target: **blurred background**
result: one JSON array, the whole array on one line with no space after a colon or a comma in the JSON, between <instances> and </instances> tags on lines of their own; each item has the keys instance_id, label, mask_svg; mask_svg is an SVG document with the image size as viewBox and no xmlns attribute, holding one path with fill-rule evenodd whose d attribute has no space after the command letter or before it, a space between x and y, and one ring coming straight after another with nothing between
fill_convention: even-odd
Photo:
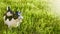
<instances>
[{"instance_id":1,"label":"blurred background","mask_svg":"<svg viewBox=\"0 0 60 34\"><path fill-rule=\"evenodd\" d=\"M59 16L60 16L59 12L60 10L59 11L60 5L58 4L60 4L59 0L0 0L0 34L60 34L60 20ZM6 7L9 6L10 6L13 11L20 10L22 12L23 18L24 16L22 23L16 28L12 28L11 30L7 27L6 23L5 25L3 19L4 13L6 13Z\"/></svg>"}]
</instances>

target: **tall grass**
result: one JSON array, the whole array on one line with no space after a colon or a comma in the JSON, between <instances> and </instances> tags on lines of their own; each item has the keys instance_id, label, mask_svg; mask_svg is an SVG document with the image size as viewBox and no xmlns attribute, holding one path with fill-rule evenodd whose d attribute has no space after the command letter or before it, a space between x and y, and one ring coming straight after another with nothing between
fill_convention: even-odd
<instances>
[{"instance_id":1,"label":"tall grass","mask_svg":"<svg viewBox=\"0 0 60 34\"><path fill-rule=\"evenodd\" d=\"M52 10L51 4L44 0L0 0L0 34L60 34L60 27L59 23L60 25L60 19L59 21L58 17L56 17L52 12L51 14ZM7 6L11 6L11 8L13 11L20 10L21 11L24 18L22 24L21 22L20 26L16 27L18 28L12 28L10 31L7 26L8 25L5 25L3 20L3 16L6 11L6 8Z\"/></svg>"}]
</instances>

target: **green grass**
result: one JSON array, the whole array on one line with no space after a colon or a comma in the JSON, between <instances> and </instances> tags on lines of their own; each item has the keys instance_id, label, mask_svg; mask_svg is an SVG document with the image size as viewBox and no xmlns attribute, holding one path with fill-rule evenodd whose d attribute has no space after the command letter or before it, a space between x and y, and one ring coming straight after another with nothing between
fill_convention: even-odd
<instances>
[{"instance_id":1,"label":"green grass","mask_svg":"<svg viewBox=\"0 0 60 34\"><path fill-rule=\"evenodd\" d=\"M59 17L56 17L52 12L51 14L52 10L52 6L51 8L52 5L46 1L42 0L0 0L0 34L60 34L60 27L59 23L60 25L60 20L57 18ZM16 28L12 28L12 30L9 30L7 26L8 25L5 25L3 20L3 16L6 11L6 8L7 6L11 6L11 8L13 11L20 10L21 11L24 18L22 23L20 24L21 25ZM51 6L50 7L50 5L51 5Z\"/></svg>"}]
</instances>

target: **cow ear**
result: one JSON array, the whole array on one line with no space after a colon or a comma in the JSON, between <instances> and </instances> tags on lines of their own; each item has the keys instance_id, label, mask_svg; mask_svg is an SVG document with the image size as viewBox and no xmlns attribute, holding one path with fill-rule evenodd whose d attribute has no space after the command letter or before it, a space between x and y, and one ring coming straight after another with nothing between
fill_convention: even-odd
<instances>
[{"instance_id":1,"label":"cow ear","mask_svg":"<svg viewBox=\"0 0 60 34\"><path fill-rule=\"evenodd\" d=\"M9 5L8 7L7 5L7 11L10 11L11 10Z\"/></svg>"},{"instance_id":2,"label":"cow ear","mask_svg":"<svg viewBox=\"0 0 60 34\"><path fill-rule=\"evenodd\" d=\"M21 11L17 11L21 14L23 13Z\"/></svg>"}]
</instances>

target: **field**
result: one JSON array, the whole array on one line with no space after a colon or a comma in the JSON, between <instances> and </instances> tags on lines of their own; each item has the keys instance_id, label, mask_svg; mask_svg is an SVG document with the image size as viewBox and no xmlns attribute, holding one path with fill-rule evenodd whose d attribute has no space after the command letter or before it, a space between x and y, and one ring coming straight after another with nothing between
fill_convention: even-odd
<instances>
[{"instance_id":1,"label":"field","mask_svg":"<svg viewBox=\"0 0 60 34\"><path fill-rule=\"evenodd\" d=\"M58 17L55 15L53 9L52 11L53 8L51 7L53 7L51 2L48 2L48 0L0 0L0 34L60 34L60 21L59 17ZM23 22L20 24L21 25L16 28L12 28L11 30L7 27L6 23L5 25L3 19L4 13L6 13L6 7L9 6L10 6L13 11L20 10L22 12L23 18Z\"/></svg>"}]
</instances>

